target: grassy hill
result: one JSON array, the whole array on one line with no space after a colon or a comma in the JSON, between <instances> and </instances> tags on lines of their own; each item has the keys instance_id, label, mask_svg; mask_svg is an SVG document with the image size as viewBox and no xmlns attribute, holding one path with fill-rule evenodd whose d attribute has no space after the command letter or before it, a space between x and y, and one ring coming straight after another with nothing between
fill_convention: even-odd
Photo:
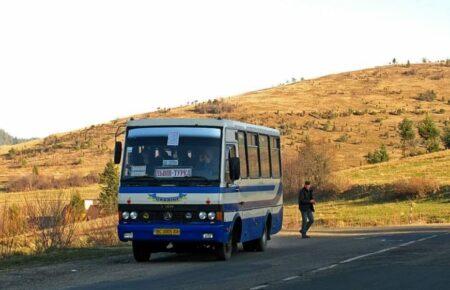
<instances>
[{"instance_id":1,"label":"grassy hill","mask_svg":"<svg viewBox=\"0 0 450 290\"><path fill-rule=\"evenodd\" d=\"M422 177L434 179L444 185L450 185L450 150L446 150L444 151L438 152L412 157L405 158L388 162L371 165L366 165L358 167L339 171L337 175L351 181L356 184L381 184L392 183L396 180L404 178Z\"/></svg>"},{"instance_id":2,"label":"grassy hill","mask_svg":"<svg viewBox=\"0 0 450 290\"><path fill-rule=\"evenodd\" d=\"M133 117L138 118L160 118L187 117L202 118L219 117L239 120L279 128L283 134L282 147L286 154L292 154L307 139L317 142L326 142L335 148L339 169L346 170L345 175L359 182L369 178L382 182L383 178L377 175L379 171L392 166L410 171L402 165L403 160L385 166L364 166L360 169L350 169L366 164L364 156L384 143L392 158L397 161L401 156L400 140L396 129L399 122L406 117L418 123L428 113L441 129L450 118L450 67L443 64L416 64L408 67L399 65L379 67L357 71L342 73L251 92L209 103L195 103L171 109L163 109ZM117 126L126 122L125 118L71 132L54 135L42 139L11 146L0 146L0 184L5 182L13 176L30 173L34 165L38 166L41 173L57 176L64 176L72 173L83 174L100 171L108 159L112 157L113 139ZM446 161L442 164L430 162L427 171L432 167L439 171L448 165L448 153L442 153ZM435 91L436 99L428 101L421 100L418 96L429 90ZM441 181L447 182L449 177L445 175L440 177ZM420 156L412 160L422 160ZM433 167L437 164L444 167Z\"/></svg>"}]
</instances>

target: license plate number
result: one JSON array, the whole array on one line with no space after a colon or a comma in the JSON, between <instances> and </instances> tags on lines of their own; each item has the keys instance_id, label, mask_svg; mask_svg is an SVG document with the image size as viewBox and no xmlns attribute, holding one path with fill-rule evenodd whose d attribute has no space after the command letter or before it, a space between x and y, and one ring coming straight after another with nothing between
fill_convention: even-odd
<instances>
[{"instance_id":1,"label":"license plate number","mask_svg":"<svg viewBox=\"0 0 450 290\"><path fill-rule=\"evenodd\" d=\"M180 235L180 229L161 229L157 228L153 230L153 234L156 235L169 235L176 236Z\"/></svg>"}]
</instances>

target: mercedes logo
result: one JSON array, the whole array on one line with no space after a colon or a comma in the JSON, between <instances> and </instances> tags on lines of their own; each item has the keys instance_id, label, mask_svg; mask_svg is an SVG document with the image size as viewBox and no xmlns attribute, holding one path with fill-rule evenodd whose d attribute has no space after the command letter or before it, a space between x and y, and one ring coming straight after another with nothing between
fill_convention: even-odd
<instances>
[{"instance_id":1,"label":"mercedes logo","mask_svg":"<svg viewBox=\"0 0 450 290\"><path fill-rule=\"evenodd\" d=\"M164 220L168 221L172 219L172 213L168 211L166 212L164 212L163 216Z\"/></svg>"}]
</instances>

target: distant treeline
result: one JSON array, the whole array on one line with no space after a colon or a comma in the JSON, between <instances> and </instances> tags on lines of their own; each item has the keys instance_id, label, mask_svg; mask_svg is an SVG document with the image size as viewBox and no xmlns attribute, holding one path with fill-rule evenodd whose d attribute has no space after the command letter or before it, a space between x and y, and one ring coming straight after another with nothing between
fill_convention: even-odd
<instances>
[{"instance_id":1,"label":"distant treeline","mask_svg":"<svg viewBox=\"0 0 450 290\"><path fill-rule=\"evenodd\" d=\"M25 142L30 140L32 139L23 139L14 137L7 133L5 130L1 129L0 130L0 145L11 145L20 143Z\"/></svg>"}]
</instances>

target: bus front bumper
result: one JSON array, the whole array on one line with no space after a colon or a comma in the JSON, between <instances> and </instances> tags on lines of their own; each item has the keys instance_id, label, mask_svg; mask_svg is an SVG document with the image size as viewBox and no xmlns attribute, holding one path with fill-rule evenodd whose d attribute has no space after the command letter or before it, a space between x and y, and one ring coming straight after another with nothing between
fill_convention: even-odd
<instances>
[{"instance_id":1,"label":"bus front bumper","mask_svg":"<svg viewBox=\"0 0 450 290\"><path fill-rule=\"evenodd\" d=\"M155 224L118 224L118 235L120 240L124 242L134 240L142 241L169 242L217 242L224 243L228 241L229 234L232 223L209 224ZM167 234L160 234L161 230L175 231L175 233Z\"/></svg>"}]
</instances>

